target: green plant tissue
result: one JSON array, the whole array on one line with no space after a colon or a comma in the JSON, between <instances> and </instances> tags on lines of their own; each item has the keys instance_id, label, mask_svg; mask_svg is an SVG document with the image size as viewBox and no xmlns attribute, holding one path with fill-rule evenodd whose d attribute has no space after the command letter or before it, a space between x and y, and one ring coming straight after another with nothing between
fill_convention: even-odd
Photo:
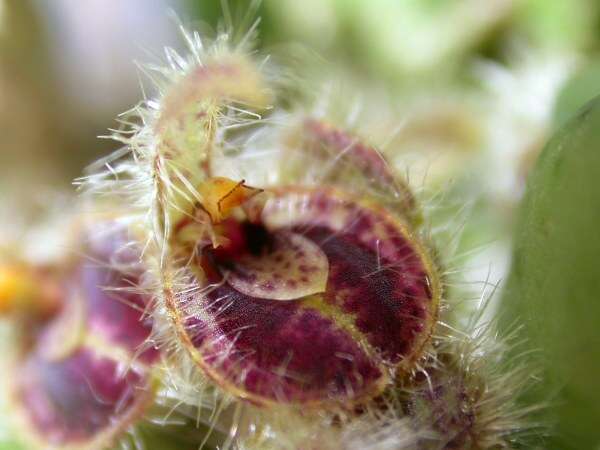
<instances>
[{"instance_id":1,"label":"green plant tissue","mask_svg":"<svg viewBox=\"0 0 600 450\"><path fill-rule=\"evenodd\" d=\"M543 418L550 436L547 449L600 449L600 320L600 96L588 104L560 129L543 151L530 176L516 231L512 266L502 301L502 317L506 324L523 324L523 335L532 351L532 364L539 364L542 370L542 381L529 398L530 402L548 402Z\"/></svg>"}]
</instances>

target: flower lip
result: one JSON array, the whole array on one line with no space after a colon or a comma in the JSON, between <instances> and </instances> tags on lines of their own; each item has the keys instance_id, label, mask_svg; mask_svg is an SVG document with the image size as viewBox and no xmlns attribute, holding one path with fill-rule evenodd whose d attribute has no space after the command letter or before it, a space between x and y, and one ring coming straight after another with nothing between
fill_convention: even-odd
<instances>
[{"instance_id":1,"label":"flower lip","mask_svg":"<svg viewBox=\"0 0 600 450\"><path fill-rule=\"evenodd\" d=\"M285 301L295 300L310 295L325 292L329 270L327 257L316 243L301 234L287 231L271 233L262 226L245 222L237 226L229 226L229 230L234 229L235 239L244 241L242 243L229 241L225 248L204 251L205 260L203 267L206 273L216 273L207 266L211 260L227 283L238 291L252 297ZM221 281L215 278L214 282ZM236 229L241 228L241 232Z\"/></svg>"}]
</instances>

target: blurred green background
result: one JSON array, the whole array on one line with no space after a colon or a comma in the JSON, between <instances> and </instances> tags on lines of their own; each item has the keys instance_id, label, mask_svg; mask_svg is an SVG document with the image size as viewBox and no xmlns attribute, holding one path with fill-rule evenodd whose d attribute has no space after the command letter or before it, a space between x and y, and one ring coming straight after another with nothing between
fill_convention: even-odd
<instances>
[{"instance_id":1,"label":"blurred green background","mask_svg":"<svg viewBox=\"0 0 600 450\"><path fill-rule=\"evenodd\" d=\"M555 125L600 90L598 59L600 47L600 6L596 0L356 0L266 0L259 4L257 14L261 19L259 47L267 52L284 53L287 45L298 44L322 56L324 73L335 67L336 74L353 80L357 97L369 98L371 109L377 110L376 98L385 99L386 117L374 115L367 132L390 145L384 150L396 165L426 166L427 185L451 184L462 203L466 196L477 213L474 242L486 242L488 235L476 236L489 225L507 231L515 202L522 196L524 175ZM0 0L0 182L1 216L14 215L1 223L5 237L28 221L53 192L72 192L70 184L86 164L115 148L114 141L96 139L116 125L114 118L141 98L140 75L132 61L151 62L160 60L164 45L183 46L169 11L174 10L184 23L202 30L215 29L223 16L222 2L215 0ZM243 14L254 1L227 1L232 16Z\"/></svg>"},{"instance_id":2,"label":"blurred green background","mask_svg":"<svg viewBox=\"0 0 600 450\"><path fill-rule=\"evenodd\" d=\"M498 281L505 277L510 259L511 235L516 207L523 194L527 175L539 152L555 129L600 91L600 2L593 0L265 0L257 6L257 17L261 17L259 49L278 56L299 45L321 56L322 66L315 60L314 72L348 81L358 100L363 100L369 119L360 127L370 140L387 143L383 151L402 173L408 165L427 191L444 193L444 200L452 206L440 222L457 216L455 205L464 206L458 220L463 231L458 250L479 248L462 262L468 279ZM50 204L75 194L71 182L92 161L116 148L116 143L96 138L116 126L115 117L141 99L140 76L133 61L159 62L164 45L183 48L175 23L168 11L175 11L184 23L210 33L224 17L222 2L213 0L0 0L0 248L6 248L45 216ZM240 22L252 2L230 0L226 9ZM2 446L2 427L0 419L0 450Z\"/></svg>"},{"instance_id":3,"label":"blurred green background","mask_svg":"<svg viewBox=\"0 0 600 450\"><path fill-rule=\"evenodd\" d=\"M523 159L543 142L552 126L600 89L594 66L600 47L600 6L596 0L374 0L264 0L257 9L261 18L259 47L269 50L288 43L299 43L317 52L366 85L378 85L399 109L398 122L429 114L431 132L444 108L475 122L472 129L482 128L483 114L503 130L495 147L505 147L504 154ZM220 0L81 0L0 0L0 128L3 137L0 143L2 189L18 186L17 192L35 192L45 185L65 188L87 163L115 147L113 143L96 139L114 125L114 117L139 99L138 74L132 61L154 61L165 44L181 47L174 21L166 13L173 9L185 23L214 29L223 15ZM462 141L457 147L475 145L480 153L494 146L486 142ZM245 11L251 1L228 1L230 11ZM455 129L449 131L453 139L466 139ZM570 89L563 91L570 78L578 80ZM528 139L515 136L516 132L527 135Z\"/></svg>"}]
</instances>

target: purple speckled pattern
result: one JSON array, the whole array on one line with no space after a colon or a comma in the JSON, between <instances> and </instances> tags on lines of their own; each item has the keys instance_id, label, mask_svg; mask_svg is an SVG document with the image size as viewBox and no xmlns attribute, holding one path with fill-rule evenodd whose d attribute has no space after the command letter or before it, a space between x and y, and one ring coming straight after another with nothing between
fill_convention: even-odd
<instances>
[{"instance_id":1,"label":"purple speckled pattern","mask_svg":"<svg viewBox=\"0 0 600 450\"><path fill-rule=\"evenodd\" d=\"M289 299L295 299L323 291L327 282L328 266L327 256L323 252L313 241L297 233L287 233L280 231L273 234L269 244L269 249L258 255L246 254L234 262L226 261L228 268L228 283L235 289L252 297L276 299L282 300Z\"/></svg>"},{"instance_id":2,"label":"purple speckled pattern","mask_svg":"<svg viewBox=\"0 0 600 450\"><path fill-rule=\"evenodd\" d=\"M369 382L379 379L382 374L366 353L342 330L338 329L332 320L321 317L318 311L299 308L297 303L287 303L249 297L234 290L228 285L224 285L210 293L208 312L219 319L217 328L212 330L198 319L192 318L187 322L188 329L200 330L193 340L194 346L201 348L204 361L227 380L243 390L271 400L304 402L321 400L325 398L347 396L350 390L358 392L366 388Z\"/></svg>"},{"instance_id":3,"label":"purple speckled pattern","mask_svg":"<svg viewBox=\"0 0 600 450\"><path fill-rule=\"evenodd\" d=\"M301 144L298 150L300 157L299 167L301 173L305 172L307 164L315 166L314 171L326 170L322 175L326 183L332 183L363 195L372 195L380 201L408 216L418 215L418 209L412 193L404 181L395 174L393 168L389 165L384 156L376 147L366 144L357 136L344 129L337 127L322 120L312 119L306 119L301 130Z\"/></svg>"},{"instance_id":4,"label":"purple speckled pattern","mask_svg":"<svg viewBox=\"0 0 600 450\"><path fill-rule=\"evenodd\" d=\"M298 403L347 400L376 394L385 380L385 372L413 354L429 335L432 318L432 293L426 266L410 240L391 218L378 210L340 198L330 190L280 191L265 207L262 220L273 235L297 233L317 244L327 257L329 268L326 291L290 301L254 297L236 289L224 279L205 294L183 297L178 304L185 319L185 328L208 374L234 393L258 402L273 401Z\"/></svg>"},{"instance_id":5,"label":"purple speckled pattern","mask_svg":"<svg viewBox=\"0 0 600 450\"><path fill-rule=\"evenodd\" d=\"M29 356L18 373L17 394L28 417L38 434L50 445L60 445L78 443L91 440L101 432L114 425L118 415L125 415L135 402L137 389L144 387L144 381L141 376L131 371L124 374L116 361L95 354L89 349L81 348L66 358L54 361L45 359L41 354L36 353Z\"/></svg>"},{"instance_id":6,"label":"purple speckled pattern","mask_svg":"<svg viewBox=\"0 0 600 450\"><path fill-rule=\"evenodd\" d=\"M329 258L330 264L329 282L324 300L339 307L345 312L355 317L355 323L357 327L385 361L394 364L400 362L410 351L415 337L423 331L424 321L427 315L427 305L423 302L429 296L424 279L426 275L415 254L409 254L395 263L393 268L382 268L392 264L389 260L381 258L378 265L377 255L355 242L352 231L332 237L330 231L322 228L316 228L305 233L317 242L322 242L322 248Z\"/></svg>"},{"instance_id":7,"label":"purple speckled pattern","mask_svg":"<svg viewBox=\"0 0 600 450\"><path fill-rule=\"evenodd\" d=\"M392 185L397 182L389 166L379 151L365 144L344 130L336 128L323 122L311 119L305 121L305 130L309 136L326 148L334 150L336 154L332 156L338 157L342 155L350 159L353 165L367 173L367 175L378 181L379 183Z\"/></svg>"}]
</instances>

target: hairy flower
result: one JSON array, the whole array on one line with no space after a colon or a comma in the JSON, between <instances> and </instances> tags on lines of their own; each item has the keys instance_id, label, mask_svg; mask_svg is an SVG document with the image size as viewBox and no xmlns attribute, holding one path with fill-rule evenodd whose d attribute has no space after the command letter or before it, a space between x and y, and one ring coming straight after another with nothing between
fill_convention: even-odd
<instances>
[{"instance_id":1,"label":"hairy flower","mask_svg":"<svg viewBox=\"0 0 600 450\"><path fill-rule=\"evenodd\" d=\"M183 31L191 53L185 58L167 49L168 67L147 69L157 88L157 97L146 99L121 120L127 126L114 136L126 146L94 167L105 167L81 180L94 204L113 205L136 228L154 329L147 341L159 346L165 372L158 402L176 400L173 410L196 408L198 421L210 427L201 445L217 434L222 448L269 449L418 449L491 448L508 445L508 439L521 427L520 414L499 404L520 389L510 389L514 373L485 363L504 354L492 345L478 346L478 339L466 333L457 338L440 319L445 290L441 259L444 249L434 247L421 206L406 181L386 161L377 148L352 131L339 127L325 117L297 112L293 102L280 101L275 69L251 49L254 28L237 42L224 33L211 42Z\"/></svg>"}]
</instances>

